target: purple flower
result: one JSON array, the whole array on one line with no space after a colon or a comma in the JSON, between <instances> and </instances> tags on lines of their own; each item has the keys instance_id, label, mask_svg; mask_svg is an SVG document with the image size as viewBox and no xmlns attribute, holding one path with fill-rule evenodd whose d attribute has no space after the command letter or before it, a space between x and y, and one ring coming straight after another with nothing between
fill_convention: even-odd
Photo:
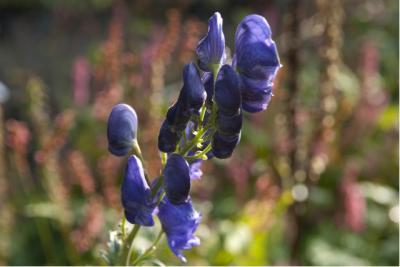
<instances>
[{"instance_id":1,"label":"purple flower","mask_svg":"<svg viewBox=\"0 0 400 267\"><path fill-rule=\"evenodd\" d=\"M161 222L163 229L166 233L169 246L173 252L182 262L186 262L186 260L182 253L182 250L186 250L199 245L200 241L198 237L194 236L194 233L201 220L201 216L193 207L190 198L185 203L178 205L174 205L165 197L160 203L158 216Z\"/></svg>"},{"instance_id":2,"label":"purple flower","mask_svg":"<svg viewBox=\"0 0 400 267\"><path fill-rule=\"evenodd\" d=\"M215 100L218 106L218 110L226 115L231 115L238 114L238 111L241 105L241 93L239 84L240 84L239 78L235 71L228 65L223 65L218 74L217 79L215 85Z\"/></svg>"},{"instance_id":3,"label":"purple flower","mask_svg":"<svg viewBox=\"0 0 400 267\"><path fill-rule=\"evenodd\" d=\"M192 161L189 166L189 171L190 179L192 180L196 180L200 179L203 174L201 168L203 161L202 159L195 159L197 160Z\"/></svg>"},{"instance_id":4,"label":"purple flower","mask_svg":"<svg viewBox=\"0 0 400 267\"><path fill-rule=\"evenodd\" d=\"M219 12L215 12L213 16L209 19L209 23L207 35L199 41L196 51L198 58L199 67L204 71L212 71L213 65L222 65L226 57L225 52L225 39L222 27L223 27L223 21Z\"/></svg>"},{"instance_id":5,"label":"purple flower","mask_svg":"<svg viewBox=\"0 0 400 267\"><path fill-rule=\"evenodd\" d=\"M108 145L108 150L114 155L119 156L123 156L127 155L132 148L133 145L137 136L138 121L136 113L133 108L126 104L119 104L114 106L109 116L108 121L107 129Z\"/></svg>"},{"instance_id":6,"label":"purple flower","mask_svg":"<svg viewBox=\"0 0 400 267\"><path fill-rule=\"evenodd\" d=\"M168 157L165 168L163 173L164 177L164 184L166 195L170 202L174 204L179 204L183 203L188 199L190 188L190 181L189 166L187 162L181 155L177 154L170 154Z\"/></svg>"},{"instance_id":7,"label":"purple flower","mask_svg":"<svg viewBox=\"0 0 400 267\"><path fill-rule=\"evenodd\" d=\"M158 138L158 147L160 151L167 153L174 152L182 134L181 132L176 132L169 124L167 120L164 120L164 121L160 129L159 135Z\"/></svg>"},{"instance_id":8,"label":"purple flower","mask_svg":"<svg viewBox=\"0 0 400 267\"><path fill-rule=\"evenodd\" d=\"M240 140L240 133L232 135L228 135L221 133L218 131L214 134L212 142L212 149L213 155L217 158L222 159L229 158L232 154L234 149L239 142Z\"/></svg>"},{"instance_id":9,"label":"purple flower","mask_svg":"<svg viewBox=\"0 0 400 267\"><path fill-rule=\"evenodd\" d=\"M241 76L242 104L243 109L249 112L258 112L266 109L271 98L272 92L273 81L280 66L279 58L275 43L271 38L271 32L269 24L264 17L257 15L250 15L245 17L239 25L236 32L235 39L235 54L233 60L233 65Z\"/></svg>"},{"instance_id":10,"label":"purple flower","mask_svg":"<svg viewBox=\"0 0 400 267\"><path fill-rule=\"evenodd\" d=\"M121 189L121 196L126 218L131 223L146 226L153 226L154 222L152 216L156 206L156 202L152 200L151 190L145 178L142 163L136 156L129 156Z\"/></svg>"}]
</instances>

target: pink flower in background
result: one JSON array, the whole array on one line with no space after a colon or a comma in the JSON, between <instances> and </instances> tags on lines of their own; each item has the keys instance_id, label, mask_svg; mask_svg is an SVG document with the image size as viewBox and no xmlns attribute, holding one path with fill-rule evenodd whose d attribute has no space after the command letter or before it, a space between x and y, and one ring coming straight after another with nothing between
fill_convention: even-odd
<instances>
[{"instance_id":1,"label":"pink flower in background","mask_svg":"<svg viewBox=\"0 0 400 267\"><path fill-rule=\"evenodd\" d=\"M340 191L343 197L343 202L344 214L343 221L346 227L355 232L359 232L363 230L365 225L364 220L365 215L366 211L366 207L365 198L357 181L356 181L359 171L357 167L354 163L349 163L346 167L344 175L341 181L340 187Z\"/></svg>"},{"instance_id":2,"label":"pink flower in background","mask_svg":"<svg viewBox=\"0 0 400 267\"><path fill-rule=\"evenodd\" d=\"M7 145L18 153L24 156L27 154L28 145L31 139L31 133L26 123L12 119L11 119L6 122L6 128L8 132L7 139Z\"/></svg>"}]
</instances>

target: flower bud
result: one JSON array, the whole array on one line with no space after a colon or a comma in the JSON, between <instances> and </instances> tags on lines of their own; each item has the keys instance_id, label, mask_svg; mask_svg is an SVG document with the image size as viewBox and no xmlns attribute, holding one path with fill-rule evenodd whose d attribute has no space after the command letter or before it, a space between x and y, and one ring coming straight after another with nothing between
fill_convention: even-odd
<instances>
[{"instance_id":1,"label":"flower bud","mask_svg":"<svg viewBox=\"0 0 400 267\"><path fill-rule=\"evenodd\" d=\"M206 92L199 73L194 63L190 62L190 63L186 64L183 71L183 75L184 85L181 92L179 98L183 98L186 104L187 110L189 110L191 114L198 114L200 109L205 101L207 96Z\"/></svg>"},{"instance_id":2,"label":"flower bud","mask_svg":"<svg viewBox=\"0 0 400 267\"><path fill-rule=\"evenodd\" d=\"M226 57L225 52L225 39L223 31L223 21L219 12L215 12L213 16L209 19L207 35L199 41L196 51L198 58L199 67L204 71L212 71L213 65L219 66L223 63Z\"/></svg>"},{"instance_id":3,"label":"flower bud","mask_svg":"<svg viewBox=\"0 0 400 267\"><path fill-rule=\"evenodd\" d=\"M136 113L133 108L126 104L119 104L114 106L109 116L108 121L107 131L108 143L108 150L113 154L117 156L123 156L127 155L132 148L136 140L137 135L138 121Z\"/></svg>"},{"instance_id":4,"label":"flower bud","mask_svg":"<svg viewBox=\"0 0 400 267\"><path fill-rule=\"evenodd\" d=\"M171 203L175 204L179 204L183 203L188 199L190 188L190 181L189 166L185 159L181 155L177 154L171 154L169 156L163 173L164 177L164 183L166 195Z\"/></svg>"}]
</instances>

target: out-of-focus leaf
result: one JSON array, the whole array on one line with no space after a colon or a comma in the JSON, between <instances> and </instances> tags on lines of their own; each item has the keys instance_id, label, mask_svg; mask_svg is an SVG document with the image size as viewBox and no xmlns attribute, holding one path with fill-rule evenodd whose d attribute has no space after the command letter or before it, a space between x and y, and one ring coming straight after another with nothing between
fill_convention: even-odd
<instances>
[{"instance_id":1,"label":"out-of-focus leaf","mask_svg":"<svg viewBox=\"0 0 400 267\"><path fill-rule=\"evenodd\" d=\"M395 105L390 105L385 108L378 119L378 123L379 127L381 127L382 130L387 130L393 128L397 128L398 126L399 113L398 112L398 107L394 106Z\"/></svg>"},{"instance_id":2,"label":"out-of-focus leaf","mask_svg":"<svg viewBox=\"0 0 400 267\"><path fill-rule=\"evenodd\" d=\"M314 204L320 207L327 207L331 206L334 202L334 197L332 193L328 190L324 188L317 186L315 186L310 189L310 194L309 201Z\"/></svg>"},{"instance_id":3,"label":"out-of-focus leaf","mask_svg":"<svg viewBox=\"0 0 400 267\"><path fill-rule=\"evenodd\" d=\"M250 241L251 243L252 236L251 232L246 224L242 223L240 223L233 226L231 231L227 234L225 241L225 249L229 252L233 254L237 254L242 253L248 248Z\"/></svg>"},{"instance_id":4,"label":"out-of-focus leaf","mask_svg":"<svg viewBox=\"0 0 400 267\"><path fill-rule=\"evenodd\" d=\"M325 239L315 238L309 244L306 250L306 255L310 262L314 265L319 265L328 266L326 265L341 266L356 265L360 266L367 265L371 264L366 260L358 257L351 254L347 251L336 247L328 243Z\"/></svg>"},{"instance_id":5,"label":"out-of-focus leaf","mask_svg":"<svg viewBox=\"0 0 400 267\"><path fill-rule=\"evenodd\" d=\"M339 70L339 73L335 76L336 78L334 82L335 83L335 87L343 93L344 97L354 105L358 101L360 93L360 83L357 77L347 66L344 65L343 64Z\"/></svg>"},{"instance_id":6,"label":"out-of-focus leaf","mask_svg":"<svg viewBox=\"0 0 400 267\"><path fill-rule=\"evenodd\" d=\"M30 217L40 217L58 220L59 218L59 214L60 210L58 206L54 203L50 202L39 202L41 203L36 203L28 204L25 209L25 214Z\"/></svg>"},{"instance_id":7,"label":"out-of-focus leaf","mask_svg":"<svg viewBox=\"0 0 400 267\"><path fill-rule=\"evenodd\" d=\"M366 197L380 204L387 205L394 205L397 203L398 199L398 194L393 188L386 186L374 183L368 182L363 182L362 184L361 182L361 187L365 197Z\"/></svg>"}]
</instances>

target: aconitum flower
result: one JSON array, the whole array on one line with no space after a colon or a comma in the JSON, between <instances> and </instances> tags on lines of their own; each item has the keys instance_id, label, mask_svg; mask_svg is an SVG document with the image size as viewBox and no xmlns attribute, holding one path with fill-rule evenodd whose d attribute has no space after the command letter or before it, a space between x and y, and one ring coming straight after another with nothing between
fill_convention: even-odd
<instances>
[{"instance_id":1,"label":"aconitum flower","mask_svg":"<svg viewBox=\"0 0 400 267\"><path fill-rule=\"evenodd\" d=\"M146 226L154 226L154 221L152 217L153 212L156 206L156 201L152 200L151 190L145 178L142 162L135 156L130 156L126 166L124 178L121 189L121 196L126 218L131 223Z\"/></svg>"},{"instance_id":2,"label":"aconitum flower","mask_svg":"<svg viewBox=\"0 0 400 267\"><path fill-rule=\"evenodd\" d=\"M190 188L190 175L189 166L187 162L181 155L177 154L170 154L168 157L165 168L163 173L164 179L164 184L166 195L170 202L174 204L179 204L183 203L188 199Z\"/></svg>"},{"instance_id":3,"label":"aconitum flower","mask_svg":"<svg viewBox=\"0 0 400 267\"><path fill-rule=\"evenodd\" d=\"M175 205L170 202L166 197L160 202L158 216L162 225L162 227L166 234L169 246L173 252L182 262L186 262L186 259L182 253L182 250L192 249L191 248L200 244L200 239L193 234L195 232L201 220L201 216L193 207L190 198L184 203L179 205Z\"/></svg>"},{"instance_id":4,"label":"aconitum flower","mask_svg":"<svg viewBox=\"0 0 400 267\"><path fill-rule=\"evenodd\" d=\"M213 16L209 19L207 35L202 39L200 41L196 49L196 53L198 58L199 67L204 71L213 71L213 65L216 66L222 65L226 57L225 52L225 39L223 31L223 21L219 12L215 12Z\"/></svg>"},{"instance_id":5,"label":"aconitum flower","mask_svg":"<svg viewBox=\"0 0 400 267\"><path fill-rule=\"evenodd\" d=\"M239 84L240 84L239 78L236 72L232 68L232 67L228 65L223 65L218 73L217 78L215 85L215 100L218 106L218 110L226 115L231 115L238 114L238 111L241 105L241 93Z\"/></svg>"},{"instance_id":6,"label":"aconitum flower","mask_svg":"<svg viewBox=\"0 0 400 267\"><path fill-rule=\"evenodd\" d=\"M138 121L136 113L133 108L126 104L119 104L114 106L109 116L108 121L107 131L108 143L108 150L113 154L117 156L123 156L127 155L132 148L136 139L137 135Z\"/></svg>"},{"instance_id":7,"label":"aconitum flower","mask_svg":"<svg viewBox=\"0 0 400 267\"><path fill-rule=\"evenodd\" d=\"M259 15L249 15L244 18L238 27L235 36L235 53L233 61L234 66L240 75L241 79L242 101L242 106L244 110L252 113L261 111L267 108L269 102L272 94L273 81L280 66L279 57L275 43L271 37L272 33L269 25L265 18Z\"/></svg>"}]
</instances>

